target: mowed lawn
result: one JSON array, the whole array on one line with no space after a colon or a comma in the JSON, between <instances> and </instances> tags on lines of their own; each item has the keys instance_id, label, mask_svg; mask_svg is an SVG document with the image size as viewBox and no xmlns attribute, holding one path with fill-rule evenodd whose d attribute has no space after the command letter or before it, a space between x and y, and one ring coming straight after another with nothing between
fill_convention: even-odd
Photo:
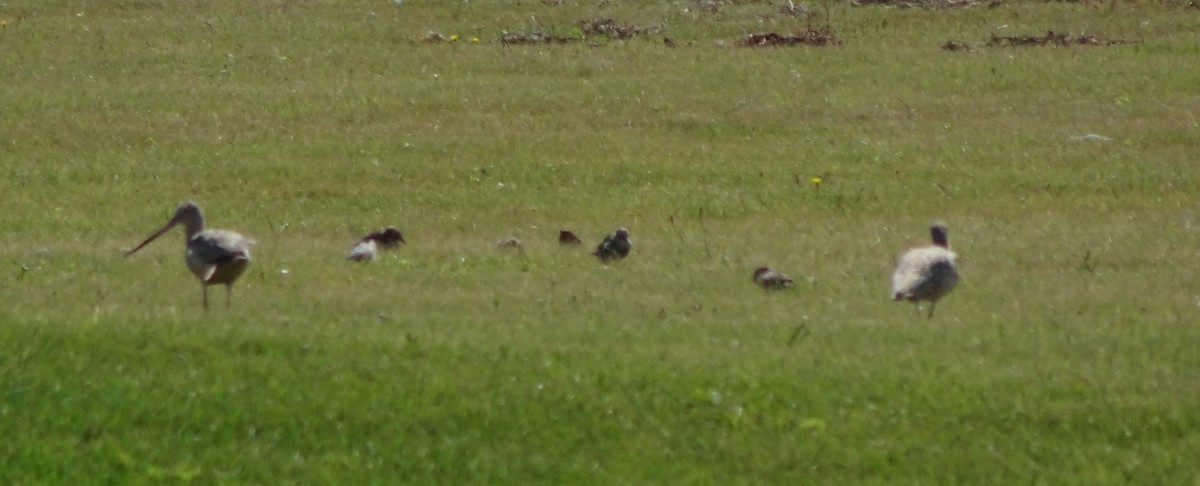
<instances>
[{"instance_id":1,"label":"mowed lawn","mask_svg":"<svg viewBox=\"0 0 1200 486\"><path fill-rule=\"evenodd\" d=\"M1188 2L1005 2L946 8L809 3L807 15L785 15L780 2L458 1L131 1L0 3L0 263L0 483L633 484L1191 484L1200 482L1200 128L1200 10ZM229 308L222 288L210 288L211 310L203 311L199 285L184 264L180 229L127 258L122 255L165 222L182 199L197 202L211 227L236 230L256 239L250 270L235 284ZM963 279L929 319L888 298L895 255L927 241L931 221L947 223ZM385 225L400 228L409 243L367 265L344 261L351 242ZM745 35L811 30L835 35L838 46L739 47ZM624 226L635 243L628 259L605 266L588 254L604 235ZM763 264L790 274L797 285L776 293L754 287L750 273ZM1050 31L1094 42L1063 45L989 46L992 36L1037 39ZM587 28L607 18L633 34L619 39ZM538 32L565 42L505 45ZM583 247L559 247L561 228L583 237ZM495 248L507 236L523 240L521 252Z\"/></svg>"}]
</instances>

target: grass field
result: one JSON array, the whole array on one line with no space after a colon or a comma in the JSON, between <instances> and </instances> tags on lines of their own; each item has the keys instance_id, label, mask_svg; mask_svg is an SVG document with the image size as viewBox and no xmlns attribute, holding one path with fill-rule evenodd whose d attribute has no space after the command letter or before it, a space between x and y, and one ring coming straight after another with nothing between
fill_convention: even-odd
<instances>
[{"instance_id":1,"label":"grass field","mask_svg":"<svg viewBox=\"0 0 1200 486\"><path fill-rule=\"evenodd\" d=\"M933 484L1197 484L1200 478L1200 73L1200 10L1181 2L1023 2L946 9L812 4L813 26L829 25L843 43L835 47L741 48L745 34L803 31L808 20L781 15L779 2L724 2L712 13L689 1L277 1L125 1L0 3L0 160L5 208L0 214L0 484L168 483ZM198 284L183 264L179 230L126 259L121 253L151 234L185 198L201 205L211 227L237 230L257 239L252 266L235 287L231 309L216 288L212 310L202 312ZM890 268L900 250L927 243L929 221L947 221L964 279L929 320L888 299ZM505 31L581 37L578 21L601 18L663 31L622 40L595 35L567 44L501 45ZM390 224L401 228L409 244L369 265L347 264L344 253L360 234ZM1048 31L1134 42L1114 46L989 47L991 35L1041 35ZM628 260L605 267L586 251L618 225L630 228L635 246ZM752 269L764 263L797 277L795 288L767 294L750 283ZM575 230L589 246L565 250L555 242L559 228ZM524 253L499 252L492 243L509 235L525 241ZM971 43L973 53L942 50L951 41ZM1076 140L1094 132L1112 141Z\"/></svg>"}]
</instances>

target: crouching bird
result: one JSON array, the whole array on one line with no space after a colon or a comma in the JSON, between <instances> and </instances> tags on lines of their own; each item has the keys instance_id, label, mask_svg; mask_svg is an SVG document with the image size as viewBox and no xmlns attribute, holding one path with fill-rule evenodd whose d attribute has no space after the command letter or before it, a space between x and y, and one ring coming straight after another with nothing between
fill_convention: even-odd
<instances>
[{"instance_id":1,"label":"crouching bird","mask_svg":"<svg viewBox=\"0 0 1200 486\"><path fill-rule=\"evenodd\" d=\"M753 274L753 281L757 284L765 289L769 289L776 290L783 289L794 284L794 280L785 274L773 270L767 267L758 267Z\"/></svg>"},{"instance_id":2,"label":"crouching bird","mask_svg":"<svg viewBox=\"0 0 1200 486\"><path fill-rule=\"evenodd\" d=\"M899 257L892 279L892 298L897 301L907 301L914 302L919 316L921 301L929 302L928 317L932 318L936 303L954 289L959 280L957 256L950 248L947 227L941 223L934 223L931 227L932 246L910 249Z\"/></svg>"},{"instance_id":3,"label":"crouching bird","mask_svg":"<svg viewBox=\"0 0 1200 486\"><path fill-rule=\"evenodd\" d=\"M607 235L592 254L606 264L614 260L620 260L626 257L629 253L632 247L632 243L629 237L629 231L622 227L617 230L614 234Z\"/></svg>"},{"instance_id":4,"label":"crouching bird","mask_svg":"<svg viewBox=\"0 0 1200 486\"><path fill-rule=\"evenodd\" d=\"M359 240L354 244L348 253L347 260L358 262L367 262L375 260L377 254L380 249L388 249L396 247L402 243L407 244L401 232L393 227L392 227L370 233Z\"/></svg>"},{"instance_id":5,"label":"crouching bird","mask_svg":"<svg viewBox=\"0 0 1200 486\"><path fill-rule=\"evenodd\" d=\"M204 219L198 206L191 202L183 202L177 208L172 218L160 229L140 244L125 253L125 257L131 255L174 227L182 223L185 234L185 261L189 269L201 282L204 308L208 309L207 286L222 284L227 288L227 308L231 301L231 286L246 270L251 260L249 250L255 241L236 232L216 229L205 229Z\"/></svg>"},{"instance_id":6,"label":"crouching bird","mask_svg":"<svg viewBox=\"0 0 1200 486\"><path fill-rule=\"evenodd\" d=\"M568 230L561 230L559 236L559 241L560 245L567 246L579 246L583 244L582 240L579 238L572 232Z\"/></svg>"}]
</instances>

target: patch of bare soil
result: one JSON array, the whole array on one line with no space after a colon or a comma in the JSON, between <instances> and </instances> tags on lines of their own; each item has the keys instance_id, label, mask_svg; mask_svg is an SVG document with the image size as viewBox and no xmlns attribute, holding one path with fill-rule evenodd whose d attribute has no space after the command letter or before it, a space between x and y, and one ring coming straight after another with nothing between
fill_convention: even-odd
<instances>
[{"instance_id":1,"label":"patch of bare soil","mask_svg":"<svg viewBox=\"0 0 1200 486\"><path fill-rule=\"evenodd\" d=\"M580 20L577 24L580 29L585 35L604 36L614 39L627 39L639 36L654 35L662 32L666 29L661 26L650 26L642 27L626 25L621 25L611 19L605 18L600 19L586 20Z\"/></svg>"},{"instance_id":2,"label":"patch of bare soil","mask_svg":"<svg viewBox=\"0 0 1200 486\"><path fill-rule=\"evenodd\" d=\"M942 49L949 51L974 52L974 48L969 44L965 42L948 41L942 45Z\"/></svg>"},{"instance_id":3,"label":"patch of bare soil","mask_svg":"<svg viewBox=\"0 0 1200 486\"><path fill-rule=\"evenodd\" d=\"M778 47L802 45L819 46L833 46L840 45L841 41L831 29L827 28L808 30L797 35L786 35L773 32L761 34L751 34L740 40L738 45L744 47Z\"/></svg>"},{"instance_id":4,"label":"patch of bare soil","mask_svg":"<svg viewBox=\"0 0 1200 486\"><path fill-rule=\"evenodd\" d=\"M1081 35L1073 36L1068 33L1057 33L1049 31L1044 35L999 36L992 34L987 46L996 47L1035 46L1066 46L1070 45L1105 46L1128 44L1136 43L1136 41L1118 39L1108 40L1092 35Z\"/></svg>"},{"instance_id":5,"label":"patch of bare soil","mask_svg":"<svg viewBox=\"0 0 1200 486\"><path fill-rule=\"evenodd\" d=\"M874 5L895 7L904 9L909 8L933 8L942 9L972 7L984 5L990 8L994 8L1000 5L1000 0L989 0L985 1L975 0L855 0L851 3L856 6L863 6Z\"/></svg>"},{"instance_id":6,"label":"patch of bare soil","mask_svg":"<svg viewBox=\"0 0 1200 486\"><path fill-rule=\"evenodd\" d=\"M588 36L605 37L612 39L628 39L640 36L647 36L662 33L666 29L661 26L647 26L643 27L620 24L611 19L604 18L589 20L581 20L577 22L577 29L573 29L573 33L582 37L568 36L560 36L539 31L525 32L503 32L501 38L502 45L539 44L563 44L584 41ZM594 41L589 45L596 46Z\"/></svg>"},{"instance_id":7,"label":"patch of bare soil","mask_svg":"<svg viewBox=\"0 0 1200 486\"><path fill-rule=\"evenodd\" d=\"M542 44L563 44L582 41L582 38L559 36L536 31L534 32L502 32L501 41L503 45Z\"/></svg>"}]
</instances>

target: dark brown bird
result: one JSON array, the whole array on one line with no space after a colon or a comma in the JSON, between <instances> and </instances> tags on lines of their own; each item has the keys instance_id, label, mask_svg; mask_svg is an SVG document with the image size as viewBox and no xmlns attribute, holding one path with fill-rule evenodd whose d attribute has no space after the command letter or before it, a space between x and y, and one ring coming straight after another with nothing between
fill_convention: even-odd
<instances>
[{"instance_id":1,"label":"dark brown bird","mask_svg":"<svg viewBox=\"0 0 1200 486\"><path fill-rule=\"evenodd\" d=\"M582 240L576 236L573 232L566 230L561 230L559 236L559 241L560 245L578 246L583 244Z\"/></svg>"},{"instance_id":2,"label":"dark brown bird","mask_svg":"<svg viewBox=\"0 0 1200 486\"><path fill-rule=\"evenodd\" d=\"M388 249L396 247L402 243L407 243L399 230L390 227L377 231L373 232L365 236L354 244L348 254L347 260L351 261L362 262L373 261L376 257L379 249Z\"/></svg>"},{"instance_id":3,"label":"dark brown bird","mask_svg":"<svg viewBox=\"0 0 1200 486\"><path fill-rule=\"evenodd\" d=\"M757 268L753 275L753 281L765 289L780 290L788 287L794 284L794 280L785 274L773 270L765 266Z\"/></svg>"},{"instance_id":4,"label":"dark brown bird","mask_svg":"<svg viewBox=\"0 0 1200 486\"><path fill-rule=\"evenodd\" d=\"M629 253L632 247L632 243L629 237L629 231L622 227L617 230L614 234L607 235L592 254L606 264L613 260L620 260L625 258Z\"/></svg>"}]
</instances>

